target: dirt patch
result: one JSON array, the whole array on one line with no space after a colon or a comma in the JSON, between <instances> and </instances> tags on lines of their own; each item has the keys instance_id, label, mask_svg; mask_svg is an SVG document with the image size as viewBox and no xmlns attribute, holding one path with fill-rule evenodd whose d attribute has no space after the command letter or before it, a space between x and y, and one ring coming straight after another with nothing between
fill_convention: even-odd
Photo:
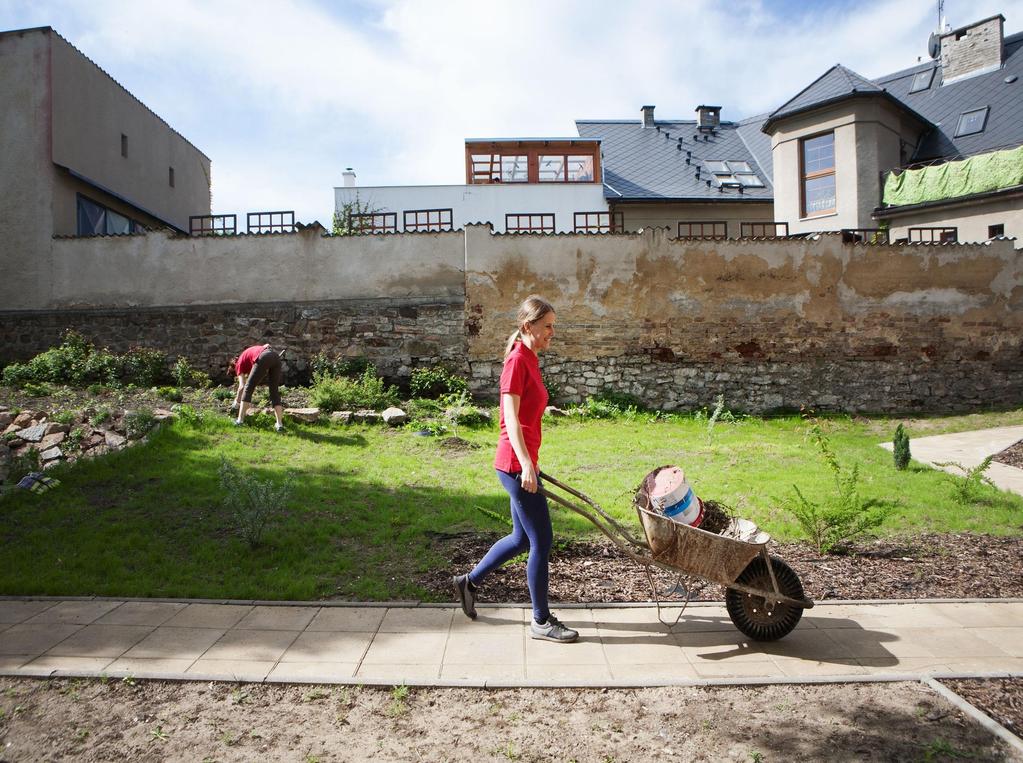
<instances>
[{"instance_id":1,"label":"dirt patch","mask_svg":"<svg viewBox=\"0 0 1023 763\"><path fill-rule=\"evenodd\" d=\"M1017 468L1023 469L1023 440L1022 440L993 456L993 460L1000 463Z\"/></svg>"},{"instance_id":2,"label":"dirt patch","mask_svg":"<svg viewBox=\"0 0 1023 763\"><path fill-rule=\"evenodd\" d=\"M811 686L554 690L411 689L145 681L43 680L1 678L0 683L0 739L4 760L102 759L109 760L422 760L622 761L627 760L850 760L879 761L968 759L1005 760L1009 754L1005 745L920 683Z\"/></svg>"},{"instance_id":3,"label":"dirt patch","mask_svg":"<svg viewBox=\"0 0 1023 763\"><path fill-rule=\"evenodd\" d=\"M973 705L993 718L1004 727L1017 736L1023 737L1023 678L1003 678L986 680L977 679L961 680L946 680L942 682Z\"/></svg>"},{"instance_id":4,"label":"dirt patch","mask_svg":"<svg viewBox=\"0 0 1023 763\"><path fill-rule=\"evenodd\" d=\"M978 598L1023 597L1023 577L1018 574L1023 551L1023 537L970 534L927 534L880 539L853 544L844 554L820 555L806 543L771 544L770 552L786 561L800 576L805 593L814 600L843 599ZM650 601L651 595L645 572L608 541L556 541L551 556L550 592L552 601L577 602L613 602ZM417 582L443 600L450 598L450 575L470 569L481 559L499 534L460 533L434 536L431 545L441 556L449 560L448 567L421 575ZM524 602L529 600L525 577L525 562L521 561L496 571L481 588L481 601ZM724 600L722 587L690 580L693 600ZM675 577L657 571L654 576L662 592L674 585Z\"/></svg>"},{"instance_id":5,"label":"dirt patch","mask_svg":"<svg viewBox=\"0 0 1023 763\"><path fill-rule=\"evenodd\" d=\"M482 447L480 444L471 442L456 436L452 436L440 440L438 444L442 449L456 453L461 452L466 452L479 449Z\"/></svg>"}]
</instances>

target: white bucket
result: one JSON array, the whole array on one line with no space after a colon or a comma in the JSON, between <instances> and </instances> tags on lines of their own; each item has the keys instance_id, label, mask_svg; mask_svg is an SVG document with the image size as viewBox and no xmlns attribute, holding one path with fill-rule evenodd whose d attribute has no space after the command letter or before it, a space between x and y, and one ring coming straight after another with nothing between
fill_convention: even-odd
<instances>
[{"instance_id":1,"label":"white bucket","mask_svg":"<svg viewBox=\"0 0 1023 763\"><path fill-rule=\"evenodd\" d=\"M653 486L649 492L650 501L656 510L674 521L696 527L701 524L704 514L703 502L696 496L686 481L683 471L677 467L671 466L662 468L655 476Z\"/></svg>"}]
</instances>

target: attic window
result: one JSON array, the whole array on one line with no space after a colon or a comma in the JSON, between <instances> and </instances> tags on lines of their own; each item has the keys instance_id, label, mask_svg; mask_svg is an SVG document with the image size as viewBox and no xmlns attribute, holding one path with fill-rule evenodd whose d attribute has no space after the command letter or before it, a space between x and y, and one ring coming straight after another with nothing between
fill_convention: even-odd
<instances>
[{"instance_id":1,"label":"attic window","mask_svg":"<svg viewBox=\"0 0 1023 763\"><path fill-rule=\"evenodd\" d=\"M919 72L915 75L909 92L913 93L929 89L934 75L935 68L932 67Z\"/></svg>"},{"instance_id":2,"label":"attic window","mask_svg":"<svg viewBox=\"0 0 1023 763\"><path fill-rule=\"evenodd\" d=\"M726 161L712 160L705 160L704 165L712 174L716 185L723 186L764 187L763 183L754 172L748 162L733 160Z\"/></svg>"},{"instance_id":3,"label":"attic window","mask_svg":"<svg viewBox=\"0 0 1023 763\"><path fill-rule=\"evenodd\" d=\"M983 107L983 108L965 112L960 115L955 134L955 138L979 133L984 131L989 107Z\"/></svg>"}]
</instances>

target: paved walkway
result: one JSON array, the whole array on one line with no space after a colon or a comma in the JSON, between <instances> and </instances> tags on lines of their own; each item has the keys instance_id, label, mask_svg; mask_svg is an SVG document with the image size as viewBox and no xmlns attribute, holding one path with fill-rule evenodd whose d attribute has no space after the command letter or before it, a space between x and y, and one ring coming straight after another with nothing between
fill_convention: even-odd
<instances>
[{"instance_id":1,"label":"paved walkway","mask_svg":"<svg viewBox=\"0 0 1023 763\"><path fill-rule=\"evenodd\" d=\"M910 449L913 460L962 476L962 470L951 466L936 466L940 463L957 463L969 469L981 463L987 456L996 454L1023 439L1023 426L1009 426L949 434L910 439ZM993 462L984 473L1000 489L1023 495L1023 470ZM882 443L882 447L892 450L892 443Z\"/></svg>"},{"instance_id":2,"label":"paved walkway","mask_svg":"<svg viewBox=\"0 0 1023 763\"><path fill-rule=\"evenodd\" d=\"M580 642L564 646L528 638L528 610L518 606L482 607L475 623L450 606L371 606L80 599L0 599L0 674L30 676L68 675L288 682L516 686L652 685L720 680L744 681L799 678L890 676L923 677L934 674L1023 674L1023 601L871 603L826 604L808 611L792 634L774 643L752 643L734 628L720 604L693 604L670 632L651 606L564 606L556 608L562 620L581 631Z\"/></svg>"}]
</instances>

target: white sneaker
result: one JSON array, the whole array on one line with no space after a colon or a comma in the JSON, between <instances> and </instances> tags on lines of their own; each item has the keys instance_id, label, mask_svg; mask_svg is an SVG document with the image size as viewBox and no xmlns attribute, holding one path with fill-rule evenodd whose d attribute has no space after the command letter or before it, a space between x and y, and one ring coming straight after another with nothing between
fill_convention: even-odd
<instances>
[{"instance_id":1,"label":"white sneaker","mask_svg":"<svg viewBox=\"0 0 1023 763\"><path fill-rule=\"evenodd\" d=\"M531 622L531 636L533 639L544 640L562 643L570 643L576 641L578 637L578 631L569 628L561 623L553 614L549 614L546 623L539 624L534 621Z\"/></svg>"}]
</instances>

